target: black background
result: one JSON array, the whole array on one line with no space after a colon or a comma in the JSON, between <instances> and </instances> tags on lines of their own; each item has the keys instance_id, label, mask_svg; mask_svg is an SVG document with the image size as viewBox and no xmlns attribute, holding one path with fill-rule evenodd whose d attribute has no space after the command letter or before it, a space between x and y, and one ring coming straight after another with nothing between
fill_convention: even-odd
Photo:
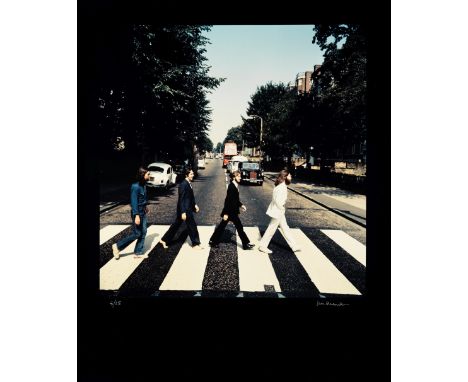
<instances>
[{"instance_id":1,"label":"black background","mask_svg":"<svg viewBox=\"0 0 468 382\"><path fill-rule=\"evenodd\" d=\"M78 261L78 381L151 381L182 377L227 379L231 377L241 379L281 377L287 380L337 381L347 379L390 381L390 1L382 1L370 6L336 2L326 5L316 3L298 4L288 2L280 7L266 5L253 7L252 3L183 4L179 2L142 7L110 1L78 3L78 6ZM325 23L361 23L367 27L369 46L368 69L368 101L369 117L368 146L367 245L367 296L347 306L318 306L314 299L210 299L200 298L164 299L115 299L99 296L99 182L97 170L97 153L99 148L94 145L91 100L96 96L93 41L95 28L111 23L241 24L312 24Z\"/></svg>"}]
</instances>

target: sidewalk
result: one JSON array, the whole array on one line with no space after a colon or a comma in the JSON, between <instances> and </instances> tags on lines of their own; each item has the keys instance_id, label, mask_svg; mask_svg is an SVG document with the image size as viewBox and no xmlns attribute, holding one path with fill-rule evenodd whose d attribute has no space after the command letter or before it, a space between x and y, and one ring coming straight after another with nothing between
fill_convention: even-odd
<instances>
[{"instance_id":1,"label":"sidewalk","mask_svg":"<svg viewBox=\"0 0 468 382\"><path fill-rule=\"evenodd\" d=\"M287 188L305 197L363 226L366 226L366 195L356 194L339 188L319 185L311 182L307 182L300 179L293 179L291 184ZM274 181L277 174L276 172L264 172L265 177Z\"/></svg>"},{"instance_id":2,"label":"sidewalk","mask_svg":"<svg viewBox=\"0 0 468 382\"><path fill-rule=\"evenodd\" d=\"M100 187L100 212L103 212L109 209L123 201L128 201L130 192L130 185L126 184L118 183L107 183L101 182Z\"/></svg>"}]
</instances>

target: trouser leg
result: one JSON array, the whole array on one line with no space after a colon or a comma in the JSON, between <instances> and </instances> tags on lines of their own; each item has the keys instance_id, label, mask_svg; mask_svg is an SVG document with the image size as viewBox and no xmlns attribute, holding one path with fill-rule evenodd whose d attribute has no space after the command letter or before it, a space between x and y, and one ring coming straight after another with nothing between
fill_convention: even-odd
<instances>
[{"instance_id":1,"label":"trouser leg","mask_svg":"<svg viewBox=\"0 0 468 382\"><path fill-rule=\"evenodd\" d=\"M139 238L141 234L141 229L134 222L134 216L132 216L132 222L133 220L132 226L132 230L131 234L123 238L117 242L117 247L119 251L123 250L124 249L131 243Z\"/></svg>"},{"instance_id":2,"label":"trouser leg","mask_svg":"<svg viewBox=\"0 0 468 382\"><path fill-rule=\"evenodd\" d=\"M243 228L243 226L238 216L236 215L235 215L231 217L231 221L233 222L236 228L238 234L242 242L243 246L245 246L250 243L250 241L245 232Z\"/></svg>"},{"instance_id":3,"label":"trouser leg","mask_svg":"<svg viewBox=\"0 0 468 382\"><path fill-rule=\"evenodd\" d=\"M136 243L134 252L137 254L141 254L143 251L144 247L144 243L147 231L147 220L146 216L145 216L140 219L140 224L138 227L139 232L139 236Z\"/></svg>"},{"instance_id":4,"label":"trouser leg","mask_svg":"<svg viewBox=\"0 0 468 382\"><path fill-rule=\"evenodd\" d=\"M279 227L282 233L289 246L294 250L297 248L297 244L292 234L292 232L290 228L287 223L285 216L283 215L280 220L279 225Z\"/></svg>"},{"instance_id":5,"label":"trouser leg","mask_svg":"<svg viewBox=\"0 0 468 382\"><path fill-rule=\"evenodd\" d=\"M170 227L166 233L165 233L161 239L163 241L166 243L171 242L174 236L177 232L179 228L183 221L182 220L180 216L178 215L176 218L176 220Z\"/></svg>"},{"instance_id":6,"label":"trouser leg","mask_svg":"<svg viewBox=\"0 0 468 382\"><path fill-rule=\"evenodd\" d=\"M192 247L200 244L199 234L198 232L196 223L194 218L192 214L187 214L186 224L188 229L189 236L192 243Z\"/></svg>"},{"instance_id":7,"label":"trouser leg","mask_svg":"<svg viewBox=\"0 0 468 382\"><path fill-rule=\"evenodd\" d=\"M269 225L262 238L260 241L259 246L262 247L267 248L279 224L280 220L278 219L271 218Z\"/></svg>"}]
</instances>

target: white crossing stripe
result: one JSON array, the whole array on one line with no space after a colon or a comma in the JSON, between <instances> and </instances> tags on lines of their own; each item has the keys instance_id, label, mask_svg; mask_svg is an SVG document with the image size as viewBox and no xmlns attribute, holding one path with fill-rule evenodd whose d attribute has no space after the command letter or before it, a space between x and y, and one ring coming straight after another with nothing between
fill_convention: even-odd
<instances>
[{"instance_id":1,"label":"white crossing stripe","mask_svg":"<svg viewBox=\"0 0 468 382\"><path fill-rule=\"evenodd\" d=\"M122 231L130 225L108 225L100 230L100 245L107 241Z\"/></svg>"},{"instance_id":2,"label":"white crossing stripe","mask_svg":"<svg viewBox=\"0 0 468 382\"><path fill-rule=\"evenodd\" d=\"M202 285L205 271L209 255L210 249L207 243L214 230L215 226L198 226L198 230L201 242L204 249L200 250L196 250L192 248L189 236L186 241L182 246L169 271L162 283L159 290L202 290Z\"/></svg>"},{"instance_id":3,"label":"white crossing stripe","mask_svg":"<svg viewBox=\"0 0 468 382\"><path fill-rule=\"evenodd\" d=\"M258 243L261 238L260 232L258 227L244 227L245 232L249 238L252 244L256 245L253 250L243 250L241 241L236 231L237 243L239 274L240 291L260 291L265 292L265 285L273 285L276 292L281 292L281 289L268 254L258 251Z\"/></svg>"},{"instance_id":4,"label":"white crossing stripe","mask_svg":"<svg viewBox=\"0 0 468 382\"><path fill-rule=\"evenodd\" d=\"M120 252L120 257L117 261L114 257L104 265L100 270L100 290L118 290L127 278L131 275L144 259L135 257L133 253L136 241L136 239ZM164 233L168 230L169 226L167 225L152 225L147 230L147 234L145 239L144 254L148 254L157 244Z\"/></svg>"},{"instance_id":5,"label":"white crossing stripe","mask_svg":"<svg viewBox=\"0 0 468 382\"><path fill-rule=\"evenodd\" d=\"M290 230L298 245L303 249L295 254L312 281L321 293L359 295L361 294L350 282L316 246L312 242L301 230L296 228Z\"/></svg>"},{"instance_id":6,"label":"white crossing stripe","mask_svg":"<svg viewBox=\"0 0 468 382\"><path fill-rule=\"evenodd\" d=\"M321 231L325 234L335 242L358 261L366 267L366 246L361 243L346 233L340 230L326 230L322 229Z\"/></svg>"}]
</instances>

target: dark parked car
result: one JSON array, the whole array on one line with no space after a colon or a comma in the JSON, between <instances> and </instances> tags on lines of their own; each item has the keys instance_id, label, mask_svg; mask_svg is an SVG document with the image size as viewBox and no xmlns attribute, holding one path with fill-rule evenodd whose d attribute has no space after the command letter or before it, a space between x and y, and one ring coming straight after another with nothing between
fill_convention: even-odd
<instances>
[{"instance_id":1,"label":"dark parked car","mask_svg":"<svg viewBox=\"0 0 468 382\"><path fill-rule=\"evenodd\" d=\"M263 186L264 177L262 168L259 162L239 162L238 169L241 174L241 182L255 183Z\"/></svg>"}]
</instances>

